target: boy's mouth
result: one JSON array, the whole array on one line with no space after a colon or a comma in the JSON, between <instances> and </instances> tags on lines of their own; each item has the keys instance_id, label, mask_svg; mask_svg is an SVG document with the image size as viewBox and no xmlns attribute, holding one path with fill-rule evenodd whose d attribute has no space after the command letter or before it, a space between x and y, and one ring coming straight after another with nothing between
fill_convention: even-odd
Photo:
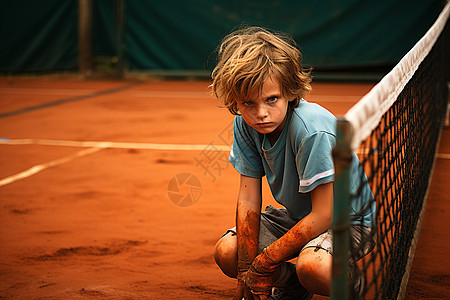
<instances>
[{"instance_id":1,"label":"boy's mouth","mask_svg":"<svg viewBox=\"0 0 450 300\"><path fill-rule=\"evenodd\" d=\"M259 127L267 127L271 126L272 123L270 122L265 122L261 123L256 123L255 125Z\"/></svg>"}]
</instances>

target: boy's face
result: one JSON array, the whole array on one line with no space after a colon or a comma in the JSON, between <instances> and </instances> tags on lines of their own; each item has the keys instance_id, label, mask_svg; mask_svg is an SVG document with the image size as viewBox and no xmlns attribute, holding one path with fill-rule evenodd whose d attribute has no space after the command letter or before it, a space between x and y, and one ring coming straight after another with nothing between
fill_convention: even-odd
<instances>
[{"instance_id":1,"label":"boy's face","mask_svg":"<svg viewBox=\"0 0 450 300\"><path fill-rule=\"evenodd\" d=\"M264 82L262 88L261 93L249 99L238 100L237 105L242 116L246 123L260 133L267 134L271 142L276 140L282 132L285 123L289 101L294 99L288 100L282 96L281 88L278 81L270 79L272 77L267 77Z\"/></svg>"}]
</instances>

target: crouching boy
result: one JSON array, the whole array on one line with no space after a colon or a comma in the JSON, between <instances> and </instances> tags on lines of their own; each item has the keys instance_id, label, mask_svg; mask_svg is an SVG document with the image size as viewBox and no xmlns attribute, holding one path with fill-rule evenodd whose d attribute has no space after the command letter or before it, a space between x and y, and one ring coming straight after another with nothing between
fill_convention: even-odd
<instances>
[{"instance_id":1,"label":"crouching boy","mask_svg":"<svg viewBox=\"0 0 450 300\"><path fill-rule=\"evenodd\" d=\"M234 124L234 141L229 160L240 175L240 181L236 214L236 226L226 232L216 245L214 254L217 264L226 275L238 279L236 299L308 299L315 293L328 296L330 290L332 255L332 238L330 228L332 217L334 168L331 151L335 143L335 117L321 106L305 101L302 97L310 91L310 73L301 66L301 54L290 37L256 27L249 27L235 32L225 37L219 48L219 61L212 74L214 94L235 117ZM351 231L352 247L361 248L360 258L365 255L374 247L373 241L365 242L372 236L371 229L374 213L373 204L363 214L354 215ZM284 207L279 209L269 206L262 212L261 180L266 175L274 199ZM350 263L350 275L356 295L362 289L361 277L354 273L355 258ZM355 154L352 166L352 186L356 186L362 177L358 159ZM367 183L361 194L363 205L370 203L373 196ZM290 262L297 257L296 264ZM363 239L366 245L359 245Z\"/></svg>"}]
</instances>

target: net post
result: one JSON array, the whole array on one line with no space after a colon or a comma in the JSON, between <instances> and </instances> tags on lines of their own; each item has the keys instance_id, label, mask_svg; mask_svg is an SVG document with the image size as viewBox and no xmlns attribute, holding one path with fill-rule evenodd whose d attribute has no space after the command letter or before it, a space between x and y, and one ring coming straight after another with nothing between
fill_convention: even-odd
<instances>
[{"instance_id":1,"label":"net post","mask_svg":"<svg viewBox=\"0 0 450 300\"><path fill-rule=\"evenodd\" d=\"M92 40L92 0L78 0L78 8L79 12L78 21L78 67L80 72L84 75L91 75L93 68L93 63Z\"/></svg>"},{"instance_id":2,"label":"net post","mask_svg":"<svg viewBox=\"0 0 450 300\"><path fill-rule=\"evenodd\" d=\"M116 42L118 59L117 68L117 78L123 78L124 72L125 60L124 62L125 56L125 13L124 0L115 0L116 18L116 25L117 35Z\"/></svg>"},{"instance_id":3,"label":"net post","mask_svg":"<svg viewBox=\"0 0 450 300\"><path fill-rule=\"evenodd\" d=\"M351 138L352 130L351 124L344 118L338 118L336 125L336 145L332 151L335 169L335 178L333 191L334 195L332 230L333 234L333 251L332 274L331 299L336 300L346 300L350 297L348 281L348 272L347 270L349 246L350 242L349 231L350 220L349 216L350 198L350 168L352 160Z\"/></svg>"}]
</instances>

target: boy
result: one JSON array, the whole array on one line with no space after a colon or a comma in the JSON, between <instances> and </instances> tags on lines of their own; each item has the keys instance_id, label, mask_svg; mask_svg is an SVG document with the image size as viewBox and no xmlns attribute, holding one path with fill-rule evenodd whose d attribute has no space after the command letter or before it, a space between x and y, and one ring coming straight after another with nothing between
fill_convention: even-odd
<instances>
[{"instance_id":1,"label":"boy","mask_svg":"<svg viewBox=\"0 0 450 300\"><path fill-rule=\"evenodd\" d=\"M334 170L331 151L335 143L335 117L319 105L309 103L301 98L310 90L310 72L303 70L301 63L301 54L292 40L285 36L273 33L258 27L248 27L226 36L219 48L219 61L212 73L214 95L236 116L234 123L234 141L229 160L240 174L240 183L236 214L236 227L229 230L216 244L214 256L217 264L226 275L238 279L236 299L309 299L313 293L328 295L330 290L332 244L330 227L332 218ZM375 244L366 242L371 233L374 212L371 190L366 183L362 191L361 201L354 205L353 210L358 211L364 206L363 212L353 218L355 225L351 227L352 246L359 245L363 239L365 244L359 258L369 253ZM269 205L262 214L261 179L266 176L275 200L286 208L280 210ZM360 178L364 178L358 166L359 162L354 154L352 169L352 186L356 187ZM351 272L351 276L357 294L361 288L361 279ZM298 258L295 266L287 260ZM349 263L354 266L355 261Z\"/></svg>"}]
</instances>

